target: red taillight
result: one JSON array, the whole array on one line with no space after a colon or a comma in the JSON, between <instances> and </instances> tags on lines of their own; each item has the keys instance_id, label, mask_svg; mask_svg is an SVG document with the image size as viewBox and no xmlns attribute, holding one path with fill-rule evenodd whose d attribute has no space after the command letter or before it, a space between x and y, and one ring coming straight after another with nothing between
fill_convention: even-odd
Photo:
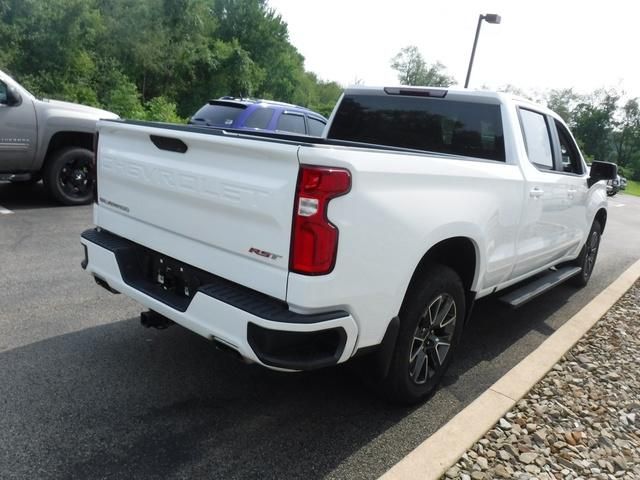
<instances>
[{"instance_id":1,"label":"red taillight","mask_svg":"<svg viewBox=\"0 0 640 480\"><path fill-rule=\"evenodd\" d=\"M334 266L337 252L338 240L338 229L327 219L327 210L330 200L349 192L351 185L351 177L348 170L328 167L302 166L299 172L294 208L293 228L290 261L290 269L294 272L309 275L320 275L330 273Z\"/></svg>"},{"instance_id":2,"label":"red taillight","mask_svg":"<svg viewBox=\"0 0 640 480\"><path fill-rule=\"evenodd\" d=\"M95 132L93 140L93 160L91 166L91 178L93 182L93 199L94 203L98 204L97 181L98 174L97 167L98 148L99 132Z\"/></svg>"}]
</instances>

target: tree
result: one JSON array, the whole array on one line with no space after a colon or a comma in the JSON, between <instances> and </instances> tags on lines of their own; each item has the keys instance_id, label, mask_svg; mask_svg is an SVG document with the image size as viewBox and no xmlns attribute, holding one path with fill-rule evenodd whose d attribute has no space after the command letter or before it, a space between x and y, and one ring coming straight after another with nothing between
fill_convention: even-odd
<instances>
[{"instance_id":1,"label":"tree","mask_svg":"<svg viewBox=\"0 0 640 480\"><path fill-rule=\"evenodd\" d=\"M272 8L268 7L266 0L217 0L214 4L213 11L220 22L218 33L221 39L226 42L237 41L247 53L257 68L263 71L261 83L255 85L254 92L260 96L285 101L292 101L297 89L303 81L304 69L304 59L289 41L287 24L283 20Z\"/></svg>"},{"instance_id":2,"label":"tree","mask_svg":"<svg viewBox=\"0 0 640 480\"><path fill-rule=\"evenodd\" d=\"M164 96L160 96L154 98L145 105L146 113L145 118L150 121L155 121L173 123L183 123L185 120L178 116L176 112L176 107L175 103L168 101Z\"/></svg>"},{"instance_id":3,"label":"tree","mask_svg":"<svg viewBox=\"0 0 640 480\"><path fill-rule=\"evenodd\" d=\"M512 84L506 84L497 88L498 91L501 92L512 94L512 95L528 99L528 100L535 101L533 94L518 87ZM483 85L483 89L487 89L489 90L491 89Z\"/></svg>"},{"instance_id":4,"label":"tree","mask_svg":"<svg viewBox=\"0 0 640 480\"><path fill-rule=\"evenodd\" d=\"M616 155L616 163L623 167L631 167L635 172L636 176L640 176L640 106L637 98L633 98L628 100L622 109L621 118L617 123L613 133L613 142Z\"/></svg>"},{"instance_id":5,"label":"tree","mask_svg":"<svg viewBox=\"0 0 640 480\"><path fill-rule=\"evenodd\" d=\"M547 91L544 95L544 100L548 108L552 110L563 118L566 123L571 124L573 121L573 112L576 106L581 102L582 98L581 96L574 92L572 88L565 88L561 89L552 89Z\"/></svg>"},{"instance_id":6,"label":"tree","mask_svg":"<svg viewBox=\"0 0 640 480\"><path fill-rule=\"evenodd\" d=\"M442 63L438 62L431 64L427 63L422 55L416 46L408 46L401 49L391 60L391 67L398 72L398 79L402 85L411 85L448 87L456 83L454 78L445 73L446 68Z\"/></svg>"},{"instance_id":7,"label":"tree","mask_svg":"<svg viewBox=\"0 0 640 480\"><path fill-rule=\"evenodd\" d=\"M292 103L309 106L308 107L318 112L326 116L330 115L336 103L342 92L342 87L335 82L331 82L320 80L314 73L308 72L304 76L302 85L297 91Z\"/></svg>"},{"instance_id":8,"label":"tree","mask_svg":"<svg viewBox=\"0 0 640 480\"><path fill-rule=\"evenodd\" d=\"M225 95L252 96L292 102L330 112L341 88L333 82L323 82L304 69L304 59L289 40L287 23L263 0L35 0L0 0L0 68L9 72L37 95L80 102L113 110L126 117L176 119L187 117L209 99Z\"/></svg>"},{"instance_id":9,"label":"tree","mask_svg":"<svg viewBox=\"0 0 640 480\"><path fill-rule=\"evenodd\" d=\"M258 91L264 79L265 73L252 59L249 53L234 39L231 44L231 50L229 55L223 62L223 67L226 71L228 79L227 86L227 94L237 97L251 97Z\"/></svg>"},{"instance_id":10,"label":"tree","mask_svg":"<svg viewBox=\"0 0 640 480\"><path fill-rule=\"evenodd\" d=\"M584 97L580 103L576 106L572 114L572 125L574 134L581 144L585 154L596 160L606 161L611 160L612 148L612 135L615 124L614 116L616 112L619 95L614 89L608 90L601 89L596 91L590 97Z\"/></svg>"}]
</instances>

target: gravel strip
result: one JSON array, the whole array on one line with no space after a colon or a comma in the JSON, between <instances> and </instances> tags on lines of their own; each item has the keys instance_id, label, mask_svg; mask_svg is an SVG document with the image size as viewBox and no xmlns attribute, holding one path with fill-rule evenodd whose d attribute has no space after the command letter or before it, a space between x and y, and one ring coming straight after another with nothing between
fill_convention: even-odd
<instances>
[{"instance_id":1,"label":"gravel strip","mask_svg":"<svg viewBox=\"0 0 640 480\"><path fill-rule=\"evenodd\" d=\"M528 394L450 468L442 478L468 480L515 479L519 480L580 479L640 479L640 281L638 281L552 369Z\"/></svg>"}]
</instances>

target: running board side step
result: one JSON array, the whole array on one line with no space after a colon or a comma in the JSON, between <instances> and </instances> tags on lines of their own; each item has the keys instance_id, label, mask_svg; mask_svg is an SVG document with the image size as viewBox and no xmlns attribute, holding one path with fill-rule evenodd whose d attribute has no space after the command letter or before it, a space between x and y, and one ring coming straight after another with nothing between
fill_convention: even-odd
<instances>
[{"instance_id":1,"label":"running board side step","mask_svg":"<svg viewBox=\"0 0 640 480\"><path fill-rule=\"evenodd\" d=\"M550 271L543 276L535 279L499 298L499 300L513 308L518 308L526 303L581 272L581 268L576 266L567 266Z\"/></svg>"}]
</instances>

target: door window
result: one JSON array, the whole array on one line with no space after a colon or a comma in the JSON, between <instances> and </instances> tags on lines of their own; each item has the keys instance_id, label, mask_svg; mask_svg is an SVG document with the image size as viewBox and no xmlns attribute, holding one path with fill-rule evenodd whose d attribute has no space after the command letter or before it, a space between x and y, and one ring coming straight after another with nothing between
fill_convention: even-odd
<instances>
[{"instance_id":1,"label":"door window","mask_svg":"<svg viewBox=\"0 0 640 480\"><path fill-rule=\"evenodd\" d=\"M322 136L325 126L324 122L312 117L307 117L309 129L309 134L313 136Z\"/></svg>"},{"instance_id":2,"label":"door window","mask_svg":"<svg viewBox=\"0 0 640 480\"><path fill-rule=\"evenodd\" d=\"M520 109L520 118L528 155L530 161L539 168L544 169L554 169L550 134L545 117L541 114L530 110Z\"/></svg>"},{"instance_id":3,"label":"door window","mask_svg":"<svg viewBox=\"0 0 640 480\"><path fill-rule=\"evenodd\" d=\"M562 171L567 172L565 173L583 174L583 165L580 157L578 148L564 125L557 121L554 122L558 133L562 162Z\"/></svg>"},{"instance_id":4,"label":"door window","mask_svg":"<svg viewBox=\"0 0 640 480\"><path fill-rule=\"evenodd\" d=\"M275 110L271 108L258 108L249 116L245 122L245 127L252 128L263 129L267 129L267 128Z\"/></svg>"},{"instance_id":5,"label":"door window","mask_svg":"<svg viewBox=\"0 0 640 480\"><path fill-rule=\"evenodd\" d=\"M283 113L278 120L277 130L282 131L296 133L305 135L306 133L304 118L302 115L286 113Z\"/></svg>"}]
</instances>

